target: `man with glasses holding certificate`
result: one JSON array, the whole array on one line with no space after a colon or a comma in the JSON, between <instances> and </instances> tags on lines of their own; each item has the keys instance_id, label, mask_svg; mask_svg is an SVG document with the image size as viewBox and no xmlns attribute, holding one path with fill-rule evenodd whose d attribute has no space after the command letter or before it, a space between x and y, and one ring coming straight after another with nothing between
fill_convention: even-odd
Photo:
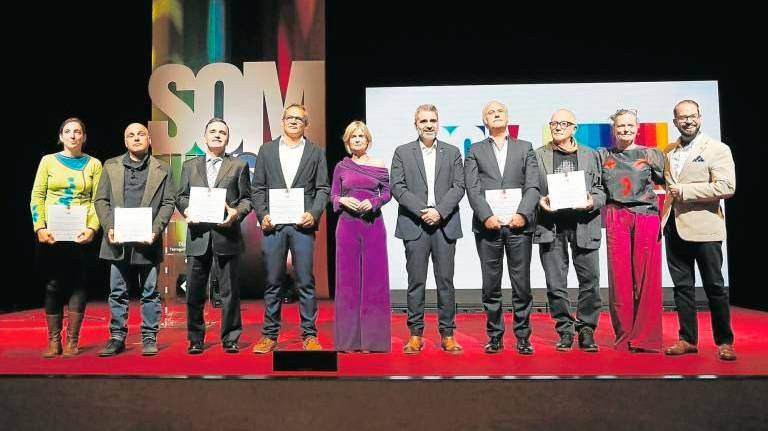
<instances>
[{"instance_id":1,"label":"man with glasses holding certificate","mask_svg":"<svg viewBox=\"0 0 768 431\"><path fill-rule=\"evenodd\" d=\"M138 281L141 285L141 319L142 355L149 356L158 354L157 337L161 314L160 296L157 288L158 266L163 259L163 247L162 234L172 215L175 207L175 189L168 166L149 154L150 138L147 128L140 123L132 123L124 131L124 141L128 152L106 161L95 197L95 209L105 232L102 240L100 257L110 262L110 289L109 302L111 317L109 328L110 340L99 355L103 357L116 355L124 351L127 332L129 288Z\"/></svg>"},{"instance_id":2,"label":"man with glasses holding certificate","mask_svg":"<svg viewBox=\"0 0 768 431\"><path fill-rule=\"evenodd\" d=\"M549 304L559 338L555 346L558 351L571 351L575 331L578 335L579 349L590 352L599 351L594 336L601 306L599 291L599 250L602 236L600 210L605 203L605 194L601 184L601 167L595 151L588 147L578 144L573 136L577 127L574 113L565 109L560 109L553 114L549 123L552 140L535 151L540 172L540 187L541 195L536 229L533 242L539 244L539 254L545 274ZM576 318L571 314L567 288L569 258L568 247L570 249L579 284Z\"/></svg>"},{"instance_id":3,"label":"man with glasses holding certificate","mask_svg":"<svg viewBox=\"0 0 768 431\"><path fill-rule=\"evenodd\" d=\"M204 135L206 154L184 162L176 206L186 218L188 224L186 250L188 261L187 282L188 354L201 354L204 348L205 325L203 314L207 286L212 266L216 264L216 271L222 302L221 333L222 348L228 353L239 353L238 340L243 330L240 310L239 257L244 250L240 224L251 210L249 170L246 162L225 153L229 138L229 127L222 119L214 118L206 124Z\"/></svg>"},{"instance_id":4,"label":"man with glasses holding certificate","mask_svg":"<svg viewBox=\"0 0 768 431\"><path fill-rule=\"evenodd\" d=\"M502 306L501 283L503 272L503 258L506 251L510 279L512 287L512 300L514 311L514 330L517 340L516 347L519 354L532 354L534 350L530 342L530 314L532 307L532 299L530 283L530 265L535 218L539 196L539 169L531 142L510 138L508 130L508 114L506 106L494 100L484 106L482 113L483 121L490 137L472 145L466 157L464 168L466 193L474 214L472 225L482 270L482 302L487 315L487 332L490 340L484 347L485 353L496 353L502 351L504 328Z\"/></svg>"},{"instance_id":5,"label":"man with glasses holding certificate","mask_svg":"<svg viewBox=\"0 0 768 431\"><path fill-rule=\"evenodd\" d=\"M315 233L321 216L329 200L330 187L324 150L304 137L304 131L309 125L309 116L304 105L292 104L284 110L282 118L283 134L276 139L263 144L259 151L253 177L252 190L254 209L263 230L262 247L266 271L264 299L265 303L265 316L261 339L253 347L253 353L264 354L273 351L277 345L281 321L281 299L278 294L286 272L287 253L290 249L296 277L296 285L299 295L299 307L304 350L321 350L322 346L317 337L317 309L313 268Z\"/></svg>"}]
</instances>

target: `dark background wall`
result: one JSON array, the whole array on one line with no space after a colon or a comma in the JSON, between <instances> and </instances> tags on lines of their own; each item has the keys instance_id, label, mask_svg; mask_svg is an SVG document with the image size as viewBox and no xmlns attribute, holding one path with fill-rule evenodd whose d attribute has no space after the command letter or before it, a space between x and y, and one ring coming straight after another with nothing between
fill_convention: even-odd
<instances>
[{"instance_id":1,"label":"dark background wall","mask_svg":"<svg viewBox=\"0 0 768 431\"><path fill-rule=\"evenodd\" d=\"M328 157L331 167L345 155L339 138L349 120L365 118L365 86L487 84L715 79L719 81L723 140L731 146L737 167L738 194L727 202L729 261L732 303L744 306L768 309L768 294L762 285L762 252L765 236L759 227L761 202L755 172L761 164L760 153L751 149L760 142L759 124L760 104L755 88L760 86L751 51L761 40L756 20L717 11L718 22L732 22L727 30L713 25L714 16L691 14L692 8L655 10L644 14L642 5L577 13L574 6L552 6L524 12L511 6L489 11L487 2L471 2L441 6L416 6L412 3L380 2L364 5L345 2L327 2ZM28 209L29 195L37 164L42 155L56 151L58 125L64 118L75 115L83 118L87 126L86 152L102 160L124 151L121 131L132 121L146 122L152 113L146 87L151 71L151 1L110 3L108 10L96 3L47 4L33 14L18 35L20 50L4 62L14 79L5 82L9 96L6 105L19 101L17 114L5 118L5 145L15 150L6 154L5 166L12 165L10 195L5 226L11 233L11 246L0 297L0 310L42 305L43 285L35 278L34 239ZM108 290L105 264L94 262L91 280L92 298L104 298ZM333 244L329 244L329 257L333 258Z\"/></svg>"}]
</instances>

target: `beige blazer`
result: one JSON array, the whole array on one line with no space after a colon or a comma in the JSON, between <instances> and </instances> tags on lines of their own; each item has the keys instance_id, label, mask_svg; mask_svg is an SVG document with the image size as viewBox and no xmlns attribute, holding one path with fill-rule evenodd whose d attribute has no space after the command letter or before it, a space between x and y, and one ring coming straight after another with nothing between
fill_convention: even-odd
<instances>
[{"instance_id":1,"label":"beige blazer","mask_svg":"<svg viewBox=\"0 0 768 431\"><path fill-rule=\"evenodd\" d=\"M683 240L695 242L722 241L726 239L726 230L721 200L729 198L735 193L736 184L734 163L730 149L727 145L705 135L697 147L692 149L678 176L673 171L670 157L673 151L680 146L680 138L665 149L666 162L665 167L665 177L667 188L674 184L679 184L682 194L675 200L667 193L662 213L662 229L674 207L675 221L679 235Z\"/></svg>"}]
</instances>

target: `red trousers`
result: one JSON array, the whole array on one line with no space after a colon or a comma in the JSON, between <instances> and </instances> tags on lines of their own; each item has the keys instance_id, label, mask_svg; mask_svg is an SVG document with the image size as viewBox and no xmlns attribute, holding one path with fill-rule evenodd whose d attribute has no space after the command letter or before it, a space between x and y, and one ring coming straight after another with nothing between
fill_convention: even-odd
<instances>
[{"instance_id":1,"label":"red trousers","mask_svg":"<svg viewBox=\"0 0 768 431\"><path fill-rule=\"evenodd\" d=\"M662 350L662 301L661 278L661 246L659 238L660 220L658 214L644 214L636 213L617 205L608 205L606 209L607 246L610 315L616 339L614 345L616 350L625 351L632 347L648 350Z\"/></svg>"}]
</instances>

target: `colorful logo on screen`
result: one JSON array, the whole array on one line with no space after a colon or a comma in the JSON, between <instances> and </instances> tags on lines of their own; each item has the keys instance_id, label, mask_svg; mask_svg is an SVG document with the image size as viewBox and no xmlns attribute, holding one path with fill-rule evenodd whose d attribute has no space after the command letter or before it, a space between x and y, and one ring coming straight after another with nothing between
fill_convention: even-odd
<instances>
[{"instance_id":1,"label":"colorful logo on screen","mask_svg":"<svg viewBox=\"0 0 768 431\"><path fill-rule=\"evenodd\" d=\"M613 144L610 123L586 123L584 124L579 124L574 136L579 143L595 149L602 147L610 148ZM637 137L636 144L648 147L663 149L669 144L668 123L660 123L640 123ZM543 126L542 142L546 143L552 140L551 130L547 124Z\"/></svg>"},{"instance_id":2,"label":"colorful logo on screen","mask_svg":"<svg viewBox=\"0 0 768 431\"><path fill-rule=\"evenodd\" d=\"M472 143L480 141L486 138L486 128L484 125L468 126L458 126L453 125L441 127L447 133L445 140L453 145L463 149L465 155L467 154ZM513 138L518 138L520 126L518 125L508 125L509 135Z\"/></svg>"}]
</instances>

